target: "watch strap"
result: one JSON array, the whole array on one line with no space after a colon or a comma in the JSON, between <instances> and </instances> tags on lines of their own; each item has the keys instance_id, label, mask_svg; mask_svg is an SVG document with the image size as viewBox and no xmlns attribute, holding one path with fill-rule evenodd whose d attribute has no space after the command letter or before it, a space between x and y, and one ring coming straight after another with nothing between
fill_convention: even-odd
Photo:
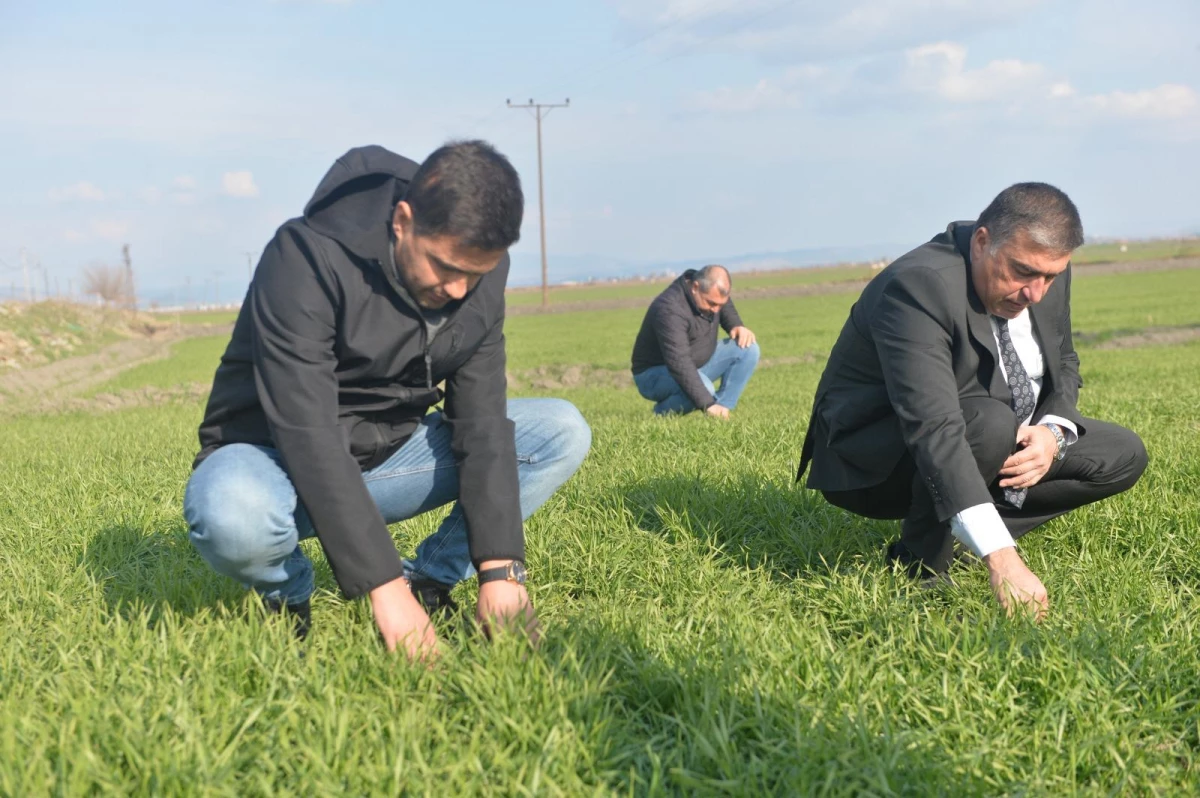
<instances>
[{"instance_id":1,"label":"watch strap","mask_svg":"<svg viewBox=\"0 0 1200 798\"><path fill-rule=\"evenodd\" d=\"M478 584L483 584L496 581L510 581L520 585L525 583L525 571L523 563L515 560L505 565L483 570L478 572Z\"/></svg>"},{"instance_id":2,"label":"watch strap","mask_svg":"<svg viewBox=\"0 0 1200 798\"><path fill-rule=\"evenodd\" d=\"M1067 445L1065 436L1060 426L1055 423L1046 423L1042 425L1049 429L1054 436L1056 441L1056 451L1054 457L1054 461L1061 461L1065 456Z\"/></svg>"}]
</instances>

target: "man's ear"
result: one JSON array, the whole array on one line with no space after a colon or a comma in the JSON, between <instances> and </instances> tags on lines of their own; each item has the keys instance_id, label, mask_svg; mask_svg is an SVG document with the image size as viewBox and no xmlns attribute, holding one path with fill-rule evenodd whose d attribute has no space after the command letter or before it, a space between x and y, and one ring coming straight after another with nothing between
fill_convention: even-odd
<instances>
[{"instance_id":1,"label":"man's ear","mask_svg":"<svg viewBox=\"0 0 1200 798\"><path fill-rule=\"evenodd\" d=\"M983 227L976 227L970 239L970 247L969 256L972 262L977 262L983 257L991 243L990 231Z\"/></svg>"},{"instance_id":2,"label":"man's ear","mask_svg":"<svg viewBox=\"0 0 1200 798\"><path fill-rule=\"evenodd\" d=\"M990 243L990 231L985 227L977 227L972 236L972 244L982 250L987 248Z\"/></svg>"},{"instance_id":3,"label":"man's ear","mask_svg":"<svg viewBox=\"0 0 1200 798\"><path fill-rule=\"evenodd\" d=\"M393 213L392 220L392 227L393 233L397 241L402 241L407 237L412 229L413 223L413 218L411 206L405 201L402 200L396 203Z\"/></svg>"}]
</instances>

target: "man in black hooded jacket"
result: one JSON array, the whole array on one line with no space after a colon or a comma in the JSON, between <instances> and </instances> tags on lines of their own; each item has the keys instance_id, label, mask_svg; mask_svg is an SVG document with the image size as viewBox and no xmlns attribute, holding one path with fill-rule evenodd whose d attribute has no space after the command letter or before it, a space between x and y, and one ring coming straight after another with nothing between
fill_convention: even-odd
<instances>
[{"instance_id":1,"label":"man in black hooded jacket","mask_svg":"<svg viewBox=\"0 0 1200 798\"><path fill-rule=\"evenodd\" d=\"M285 222L265 249L218 370L199 435L201 448L185 496L184 510L193 544L214 569L258 590L269 608L291 615L301 636L309 630L312 565L297 543L316 534L342 591L349 597L369 596L377 626L389 651L401 644L412 658L433 654L437 640L426 610L450 608L449 588L479 570L478 620L485 626L516 620L536 632L536 619L525 589L523 523L580 465L590 445L590 429L571 403L546 399L507 401L503 325L509 247L517 241L524 205L519 179L509 161L482 141L444 145L420 165L377 146L352 149L330 168L301 217ZM413 562L401 560L386 525L458 500L438 531L422 543Z\"/></svg>"}]
</instances>

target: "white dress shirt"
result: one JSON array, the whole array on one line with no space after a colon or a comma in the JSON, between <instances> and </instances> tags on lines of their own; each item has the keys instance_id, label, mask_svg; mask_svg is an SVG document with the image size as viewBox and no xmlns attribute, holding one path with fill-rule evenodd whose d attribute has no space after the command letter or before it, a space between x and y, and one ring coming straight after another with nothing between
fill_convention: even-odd
<instances>
[{"instance_id":1,"label":"white dress shirt","mask_svg":"<svg viewBox=\"0 0 1200 798\"><path fill-rule=\"evenodd\" d=\"M955 537L977 555L982 557L1003 548L1016 546L994 504L989 502L967 508L954 516L950 520L951 530ZM1045 363L1041 348L1034 334L1028 308L1017 317L1008 321L1008 328L1015 350L1031 381L1035 404L1041 392L1045 370ZM1061 427L1068 446L1078 439L1077 428L1071 421L1048 413L1039 419L1038 425L1052 423ZM1000 347L997 319L989 317L998 352ZM1008 380L1002 357L998 362L1002 375ZM1022 420L1022 425L1028 425L1033 416Z\"/></svg>"}]
</instances>

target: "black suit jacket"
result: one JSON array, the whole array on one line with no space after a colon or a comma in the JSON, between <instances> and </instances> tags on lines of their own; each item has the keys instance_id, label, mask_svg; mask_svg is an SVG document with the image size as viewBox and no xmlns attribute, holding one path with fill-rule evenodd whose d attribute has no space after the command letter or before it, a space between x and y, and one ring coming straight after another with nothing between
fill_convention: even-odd
<instances>
[{"instance_id":1,"label":"black suit jacket","mask_svg":"<svg viewBox=\"0 0 1200 798\"><path fill-rule=\"evenodd\" d=\"M966 424L960 402L965 399L991 397L1010 404L1012 397L998 364L998 353L990 322L970 278L969 244L974 222L955 222L935 238L892 263L868 284L839 335L818 387L797 479L812 461L808 487L832 492L865 488L884 482L904 455L910 453L943 521L969 507L993 501L976 464L966 436ZM1036 416L1050 413L1073 421L1083 435L1084 423L1076 408L1081 379L1072 340L1070 313L1070 267L1052 284L1040 303L1030 308L1034 332L1042 348L1046 368Z\"/></svg>"}]
</instances>

